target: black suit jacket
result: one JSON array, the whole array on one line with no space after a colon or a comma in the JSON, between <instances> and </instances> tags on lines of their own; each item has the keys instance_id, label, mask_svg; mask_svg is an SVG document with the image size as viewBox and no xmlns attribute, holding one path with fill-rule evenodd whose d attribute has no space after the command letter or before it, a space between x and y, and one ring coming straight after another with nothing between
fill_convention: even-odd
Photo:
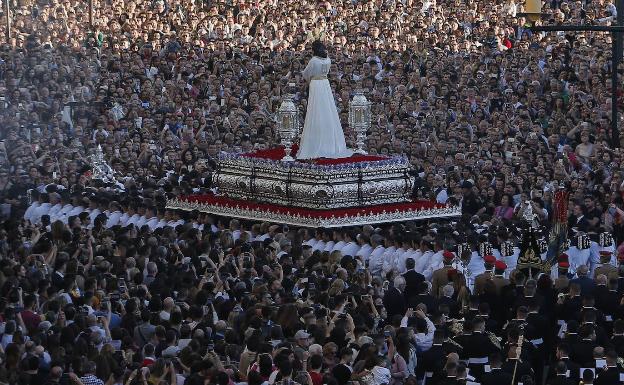
<instances>
[{"instance_id":1,"label":"black suit jacket","mask_svg":"<svg viewBox=\"0 0 624 385\"><path fill-rule=\"evenodd\" d=\"M569 378L575 385L579 383L580 379L580 370L581 366L568 358L566 359L562 359L561 361L565 362L566 365L569 372ZM553 362L553 364L549 366L549 370L548 377L550 379L555 378L556 374L555 370L556 362Z\"/></svg>"},{"instance_id":2,"label":"black suit jacket","mask_svg":"<svg viewBox=\"0 0 624 385\"><path fill-rule=\"evenodd\" d=\"M594 385L616 385L621 383L619 379L620 374L621 370L617 367L610 367L598 374L594 382Z\"/></svg>"},{"instance_id":3,"label":"black suit jacket","mask_svg":"<svg viewBox=\"0 0 624 385\"><path fill-rule=\"evenodd\" d=\"M512 379L512 375L506 372L499 368L493 369L488 373L484 373L481 377L481 385L500 385L505 384L503 385L511 384Z\"/></svg>"},{"instance_id":4,"label":"black suit jacket","mask_svg":"<svg viewBox=\"0 0 624 385\"><path fill-rule=\"evenodd\" d=\"M549 380L545 383L548 385L577 385L578 383L579 382L575 382L571 379L564 376L554 376L556 377L549 378Z\"/></svg>"},{"instance_id":5,"label":"black suit jacket","mask_svg":"<svg viewBox=\"0 0 624 385\"><path fill-rule=\"evenodd\" d=\"M421 378L426 372L432 372L437 378L441 377L442 372L444 368L445 363L447 354L443 346L437 345L433 345L430 349L422 353L418 358L417 371Z\"/></svg>"},{"instance_id":6,"label":"black suit jacket","mask_svg":"<svg viewBox=\"0 0 624 385\"><path fill-rule=\"evenodd\" d=\"M404 293L406 303L410 303L410 298L418 294L418 288L419 284L425 280L425 277L421 274L412 269L408 271L402 275L406 282L406 287ZM434 309L429 309L427 310L431 311Z\"/></svg>"},{"instance_id":7,"label":"black suit jacket","mask_svg":"<svg viewBox=\"0 0 624 385\"><path fill-rule=\"evenodd\" d=\"M581 340L571 346L570 358L574 361L580 365L584 367L592 367L595 362L593 355L593 349L598 346L595 342L588 340Z\"/></svg>"},{"instance_id":8,"label":"black suit jacket","mask_svg":"<svg viewBox=\"0 0 624 385\"><path fill-rule=\"evenodd\" d=\"M432 296L433 295L427 294L419 294L417 295L413 295L406 299L407 307L415 308L419 304L421 303L427 306L428 313L431 313L437 311L437 299Z\"/></svg>"},{"instance_id":9,"label":"black suit jacket","mask_svg":"<svg viewBox=\"0 0 624 385\"><path fill-rule=\"evenodd\" d=\"M528 375L534 378L534 372L530 365L524 362L518 362L517 367L516 367L515 360L507 360L502 366L502 370L503 370L512 375L515 367L516 369L516 375L514 385L518 383L518 382L523 376Z\"/></svg>"},{"instance_id":10,"label":"black suit jacket","mask_svg":"<svg viewBox=\"0 0 624 385\"><path fill-rule=\"evenodd\" d=\"M618 336L613 336L610 341L611 344L614 348L620 357L624 356L624 335L616 335Z\"/></svg>"},{"instance_id":11,"label":"black suit jacket","mask_svg":"<svg viewBox=\"0 0 624 385\"><path fill-rule=\"evenodd\" d=\"M59 289L64 289L64 277L63 277L56 271L54 271L51 277L51 281L52 285Z\"/></svg>"},{"instance_id":12,"label":"black suit jacket","mask_svg":"<svg viewBox=\"0 0 624 385\"><path fill-rule=\"evenodd\" d=\"M406 311L406 305L404 297L402 293L396 288L392 287L384 294L383 302L387 312L388 318L390 320L396 315L404 315Z\"/></svg>"}]
</instances>

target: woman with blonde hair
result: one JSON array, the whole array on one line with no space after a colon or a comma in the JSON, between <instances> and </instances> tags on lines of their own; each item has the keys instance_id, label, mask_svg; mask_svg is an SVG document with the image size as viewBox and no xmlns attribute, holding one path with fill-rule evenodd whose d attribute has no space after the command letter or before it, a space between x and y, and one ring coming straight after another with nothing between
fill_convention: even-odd
<instances>
[{"instance_id":1,"label":"woman with blonde hair","mask_svg":"<svg viewBox=\"0 0 624 385\"><path fill-rule=\"evenodd\" d=\"M339 279L334 280L328 291L328 295L330 296L334 296L340 294L341 294L345 287L344 286L344 282L342 279L338 278Z\"/></svg>"},{"instance_id":2,"label":"woman with blonde hair","mask_svg":"<svg viewBox=\"0 0 624 385\"><path fill-rule=\"evenodd\" d=\"M342 258L342 252L339 250L335 250L331 252L329 256L329 263L332 267L340 263L340 262Z\"/></svg>"},{"instance_id":3,"label":"woman with blonde hair","mask_svg":"<svg viewBox=\"0 0 624 385\"><path fill-rule=\"evenodd\" d=\"M223 231L219 238L219 242L221 247L224 251L231 249L234 245L233 233L228 230L225 231Z\"/></svg>"}]
</instances>

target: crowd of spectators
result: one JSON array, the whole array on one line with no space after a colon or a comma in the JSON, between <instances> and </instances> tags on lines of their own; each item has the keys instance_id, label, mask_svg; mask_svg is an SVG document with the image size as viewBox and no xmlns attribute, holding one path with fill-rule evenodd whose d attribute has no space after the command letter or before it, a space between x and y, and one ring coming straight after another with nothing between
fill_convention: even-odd
<instances>
[{"instance_id":1,"label":"crowd of spectators","mask_svg":"<svg viewBox=\"0 0 624 385\"><path fill-rule=\"evenodd\" d=\"M519 238L512 230L529 206L544 229L553 222L553 193L562 187L569 191L569 235L611 233L617 246L624 242L624 160L619 143L610 143L610 35L601 32L535 34L527 26L522 4L513 0L335 1L289 0L122 0L94 1L92 28L89 24L89 2L76 0L9 0L12 27L0 50L0 382L10 384L109 385L212 384L390 385L409 384L578 384L620 384L624 341L624 269L617 266L624 253L617 247L572 266L562 257L553 274L530 275L500 251L502 242ZM452 223L410 223L329 230L298 229L279 224L245 222L165 209L166 198L208 190L218 154L269 148L277 143L273 114L288 83L295 83L297 105L305 112L306 86L301 73L309 57L309 37L322 34L333 62L329 77L349 143L355 139L347 124L348 103L355 89L363 89L372 103L373 121L367 143L369 153L408 155L417 176L416 197L462 206L463 217ZM609 25L617 13L611 0L575 1L546 2L544 23ZM92 180L89 158L99 146L118 179L113 189ZM456 245L468 241L472 250L458 255ZM458 257L469 266L474 283L458 265ZM494 248L491 252L478 246L488 239Z\"/></svg>"}]
</instances>

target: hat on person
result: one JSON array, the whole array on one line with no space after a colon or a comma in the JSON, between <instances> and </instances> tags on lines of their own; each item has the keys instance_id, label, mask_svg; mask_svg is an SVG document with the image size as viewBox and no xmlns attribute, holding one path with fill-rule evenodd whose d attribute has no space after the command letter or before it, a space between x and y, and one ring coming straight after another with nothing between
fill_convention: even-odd
<instances>
[{"instance_id":1,"label":"hat on person","mask_svg":"<svg viewBox=\"0 0 624 385\"><path fill-rule=\"evenodd\" d=\"M601 260L602 259L610 259L612 252L608 250L600 250L599 252Z\"/></svg>"},{"instance_id":2,"label":"hat on person","mask_svg":"<svg viewBox=\"0 0 624 385\"><path fill-rule=\"evenodd\" d=\"M497 262L495 257L492 255L485 255L484 258L483 257L485 263L489 264L493 264Z\"/></svg>"},{"instance_id":3,"label":"hat on person","mask_svg":"<svg viewBox=\"0 0 624 385\"><path fill-rule=\"evenodd\" d=\"M559 261L558 264L558 268L563 269L569 269L570 266L568 261Z\"/></svg>"},{"instance_id":4,"label":"hat on person","mask_svg":"<svg viewBox=\"0 0 624 385\"><path fill-rule=\"evenodd\" d=\"M443 253L443 258L445 262L451 262L455 257L453 253L447 250L446 249Z\"/></svg>"},{"instance_id":5,"label":"hat on person","mask_svg":"<svg viewBox=\"0 0 624 385\"><path fill-rule=\"evenodd\" d=\"M300 330L296 332L294 338L297 340L302 339L306 339L310 337L310 334L304 331L304 330Z\"/></svg>"},{"instance_id":6,"label":"hat on person","mask_svg":"<svg viewBox=\"0 0 624 385\"><path fill-rule=\"evenodd\" d=\"M498 260L494 263L495 270L500 271L504 271L507 269L507 265L504 261Z\"/></svg>"},{"instance_id":7,"label":"hat on person","mask_svg":"<svg viewBox=\"0 0 624 385\"><path fill-rule=\"evenodd\" d=\"M558 262L569 262L569 256L565 253L561 253L563 254L560 254L558 258L557 257Z\"/></svg>"}]
</instances>

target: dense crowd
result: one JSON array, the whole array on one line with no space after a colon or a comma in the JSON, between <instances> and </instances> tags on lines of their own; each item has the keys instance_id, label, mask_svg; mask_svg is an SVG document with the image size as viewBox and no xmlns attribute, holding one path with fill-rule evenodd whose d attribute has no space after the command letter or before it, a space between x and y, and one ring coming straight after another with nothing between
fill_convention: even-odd
<instances>
[{"instance_id":1,"label":"dense crowd","mask_svg":"<svg viewBox=\"0 0 624 385\"><path fill-rule=\"evenodd\" d=\"M513 0L395 1L222 0L216 1L113 0L93 2L93 28L88 23L88 2L73 0L9 0L12 22L11 37L0 46L0 382L10 384L98 385L295 384L307 385L492 384L620 384L624 348L624 252L623 247L624 165L619 143L610 143L610 35L602 33L533 33L527 26L522 4ZM348 102L356 89L362 89L372 102L373 121L366 144L370 153L407 155L417 177L414 198L461 205L463 216L455 222L409 223L330 230L294 228L279 224L249 222L165 209L165 200L185 193L209 191L218 154L270 148L278 142L273 115L287 87L294 88L302 115L306 105L306 85L300 74L310 56L309 41L320 37L327 43L332 65L329 77L349 143L355 139L347 124ZM520 235L516 229L529 209L546 233L554 221L553 194L563 188L570 192L567 226L571 243L550 273L516 269ZM608 25L617 13L610 0L566 1L546 2L543 23ZM117 178L113 184L94 180L92 157L99 146ZM613 246L601 241L603 233L612 234ZM514 250L502 251L510 240Z\"/></svg>"}]
</instances>

